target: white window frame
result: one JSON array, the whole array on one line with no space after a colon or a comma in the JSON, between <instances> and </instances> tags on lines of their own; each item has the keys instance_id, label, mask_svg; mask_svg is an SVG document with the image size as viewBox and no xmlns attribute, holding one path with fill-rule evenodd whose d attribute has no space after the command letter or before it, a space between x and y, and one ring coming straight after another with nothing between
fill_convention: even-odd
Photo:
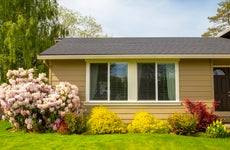
<instances>
[{"instance_id":1,"label":"white window frame","mask_svg":"<svg viewBox=\"0 0 230 150\"><path fill-rule=\"evenodd\" d=\"M118 60L114 61L110 60L86 60L86 100L85 104L88 105L100 104L105 105L111 105L109 104L116 105L127 105L125 104L130 105L130 104L135 105L147 104L154 105L181 105L179 98L179 61L177 60L168 60L170 61L164 60L143 60L139 61L133 60ZM90 91L90 64L92 63L107 63L109 72L109 65L108 64L115 63L127 63L128 67L127 75L128 85L127 84L128 90L128 96L127 100L110 100L109 97L110 92L109 89L110 82L109 81L109 73L108 75L108 99L106 100L91 100L89 99ZM175 88L176 99L174 100L158 100L158 89L156 89L156 100L138 100L138 90L137 65L139 63L155 63L156 67L154 68L157 69L157 64L161 64L174 63L175 65ZM156 85L157 83L157 71L155 71L156 81ZM155 87L158 88L158 86Z\"/></svg>"},{"instance_id":2,"label":"white window frame","mask_svg":"<svg viewBox=\"0 0 230 150\"><path fill-rule=\"evenodd\" d=\"M141 63L144 64L155 64L155 100L149 99L151 100L138 100L138 84L137 86L137 90L136 94L137 93L136 97L137 101L144 102L142 101L147 102L151 101L162 102L172 102L179 101L179 93L177 89L179 88L178 84L179 85L177 82L179 78L178 73L179 75L178 70L178 63L172 62L161 62L157 61L159 62L138 62L135 64ZM175 64L175 95L176 99L174 100L159 100L158 93L158 65L160 64ZM136 64L136 69L138 70L138 68ZM135 79L138 80L138 77Z\"/></svg>"}]
</instances>

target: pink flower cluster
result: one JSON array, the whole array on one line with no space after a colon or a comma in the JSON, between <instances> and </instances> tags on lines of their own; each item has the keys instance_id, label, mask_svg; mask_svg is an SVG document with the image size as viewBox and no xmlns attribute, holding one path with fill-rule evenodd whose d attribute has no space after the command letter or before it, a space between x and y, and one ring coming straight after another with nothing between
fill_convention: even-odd
<instances>
[{"instance_id":1,"label":"pink flower cluster","mask_svg":"<svg viewBox=\"0 0 230 150\"><path fill-rule=\"evenodd\" d=\"M46 130L50 128L56 131L56 124L60 122L68 111L70 111L80 115L83 113L83 109L81 109L80 100L78 96L78 88L74 85L67 82L62 82L53 89L48 83L48 79L44 73L38 75L38 77L34 77L34 69L25 70L20 68L17 70L9 70L7 74L7 78L9 79L9 84L4 83L0 87L0 105L4 112L2 119L7 120L16 127L21 128L26 128L28 131L33 130Z\"/></svg>"}]
</instances>

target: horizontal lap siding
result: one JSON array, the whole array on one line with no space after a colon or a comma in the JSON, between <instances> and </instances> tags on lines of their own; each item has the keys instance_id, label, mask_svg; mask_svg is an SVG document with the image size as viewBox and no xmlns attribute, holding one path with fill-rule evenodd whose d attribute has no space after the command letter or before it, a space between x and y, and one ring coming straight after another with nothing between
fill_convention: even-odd
<instances>
[{"instance_id":1,"label":"horizontal lap siding","mask_svg":"<svg viewBox=\"0 0 230 150\"><path fill-rule=\"evenodd\" d=\"M213 98L213 85L212 66L210 60L184 60L180 60L179 65L179 88L180 100L182 104L177 106L169 105L170 106L162 105L123 105L106 105L107 108L112 111L119 115L124 122L129 122L132 120L135 113L143 110L148 112L153 115L157 118L162 119L166 119L170 115L176 112L186 112L183 102L184 99L188 98L192 100L196 100L203 101L211 105ZM52 85L56 85L61 81L67 81L78 86L79 88L79 95L81 100L85 102L86 76L86 64L84 60L51 60L50 72L51 71L50 77ZM97 106L86 105L87 112L89 115L91 108Z\"/></svg>"},{"instance_id":2,"label":"horizontal lap siding","mask_svg":"<svg viewBox=\"0 0 230 150\"><path fill-rule=\"evenodd\" d=\"M179 64L179 78L180 100L188 99L195 100L204 100L210 103L211 101L211 104L214 98L213 89L213 83L212 64L210 60L206 59L204 60L181 60Z\"/></svg>"},{"instance_id":3,"label":"horizontal lap siding","mask_svg":"<svg viewBox=\"0 0 230 150\"><path fill-rule=\"evenodd\" d=\"M179 112L184 113L185 111L184 106L149 106L148 105L142 106L144 105L136 106L130 106L132 105L124 106L118 106L108 105L110 106L106 106L109 110L116 113L120 118L126 122L130 122L133 118L135 113L142 111L145 111L153 115L154 115L155 118L161 119L165 119L171 114L176 113L174 112ZM93 106L88 106L87 113L90 113L90 111Z\"/></svg>"},{"instance_id":4,"label":"horizontal lap siding","mask_svg":"<svg viewBox=\"0 0 230 150\"><path fill-rule=\"evenodd\" d=\"M53 86L59 83L60 82L69 82L77 86L79 90L79 95L81 100L84 101L85 99L85 92L86 74L86 64L84 60L52 60L50 66L51 76L50 74L51 82L51 83Z\"/></svg>"}]
</instances>

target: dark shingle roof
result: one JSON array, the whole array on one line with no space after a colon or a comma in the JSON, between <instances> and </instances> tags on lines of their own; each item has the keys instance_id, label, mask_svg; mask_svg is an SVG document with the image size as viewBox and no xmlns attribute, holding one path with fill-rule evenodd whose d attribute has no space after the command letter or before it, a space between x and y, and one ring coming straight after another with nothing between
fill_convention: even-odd
<instances>
[{"instance_id":1,"label":"dark shingle roof","mask_svg":"<svg viewBox=\"0 0 230 150\"><path fill-rule=\"evenodd\" d=\"M222 38L206 38L198 37L196 38L68 38L64 39L40 54L40 56L49 55L128 55L149 54L186 54L230 54L230 40Z\"/></svg>"}]
</instances>

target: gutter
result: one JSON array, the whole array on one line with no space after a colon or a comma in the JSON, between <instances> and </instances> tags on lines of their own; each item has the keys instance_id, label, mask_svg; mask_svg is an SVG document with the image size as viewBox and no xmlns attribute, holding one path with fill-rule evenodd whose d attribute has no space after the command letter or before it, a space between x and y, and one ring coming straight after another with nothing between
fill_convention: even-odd
<instances>
[{"instance_id":1,"label":"gutter","mask_svg":"<svg viewBox=\"0 0 230 150\"><path fill-rule=\"evenodd\" d=\"M55 60L74 59L156 59L154 58L161 59L167 59L171 58L180 59L230 59L230 54L173 54L161 55L162 54L153 55L149 54L151 55L145 54L147 55L39 55L36 57L40 60Z\"/></svg>"}]
</instances>

